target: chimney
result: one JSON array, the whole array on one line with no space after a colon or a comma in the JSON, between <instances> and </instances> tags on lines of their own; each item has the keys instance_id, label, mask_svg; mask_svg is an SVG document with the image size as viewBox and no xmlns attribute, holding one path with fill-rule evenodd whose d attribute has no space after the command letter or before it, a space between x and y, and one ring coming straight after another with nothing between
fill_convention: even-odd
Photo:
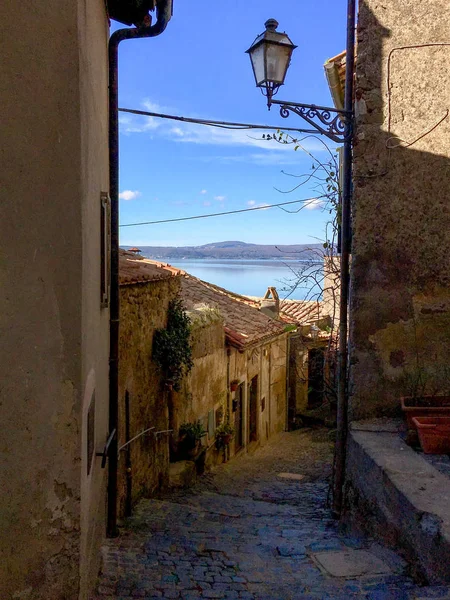
<instances>
[{"instance_id":1,"label":"chimney","mask_svg":"<svg viewBox=\"0 0 450 600\"><path fill-rule=\"evenodd\" d=\"M276 320L280 319L279 318L280 300L277 291L275 287L268 287L268 288L264 297L260 303L260 311L264 314Z\"/></svg>"}]
</instances>

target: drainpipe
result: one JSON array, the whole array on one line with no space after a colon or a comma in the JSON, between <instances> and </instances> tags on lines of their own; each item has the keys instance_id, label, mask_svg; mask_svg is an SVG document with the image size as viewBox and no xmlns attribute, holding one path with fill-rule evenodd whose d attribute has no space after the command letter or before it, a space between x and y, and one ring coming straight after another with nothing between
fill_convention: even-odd
<instances>
[{"instance_id":1,"label":"drainpipe","mask_svg":"<svg viewBox=\"0 0 450 600\"><path fill-rule=\"evenodd\" d=\"M333 504L332 509L335 516L340 517L343 506L343 488L345 480L347 435L348 429L348 391L347 387L348 355L348 345L347 341L348 331L349 272L349 261L351 246L351 206L352 184L352 140L350 139L344 143L343 158L342 227L341 270L341 279L339 343L338 384L337 420L333 493ZM356 6L356 0L348 0L347 21L346 72L344 109L350 113L353 109L353 96L354 74Z\"/></svg>"},{"instance_id":2,"label":"drainpipe","mask_svg":"<svg viewBox=\"0 0 450 600\"><path fill-rule=\"evenodd\" d=\"M119 197L119 138L118 115L118 48L121 41L129 39L137 39L158 36L164 31L172 14L172 0L160 0L157 4L157 21L152 27L150 17L148 17L149 24L138 28L131 28L119 29L112 34L109 41L109 155L110 177L111 217L111 243L110 266L111 270L110 315L110 345L109 368L109 432L118 431L118 374L119 352ZM109 538L118 536L117 523L117 481L118 459L118 441L116 433L109 447L108 476L108 485L107 534Z\"/></svg>"}]
</instances>

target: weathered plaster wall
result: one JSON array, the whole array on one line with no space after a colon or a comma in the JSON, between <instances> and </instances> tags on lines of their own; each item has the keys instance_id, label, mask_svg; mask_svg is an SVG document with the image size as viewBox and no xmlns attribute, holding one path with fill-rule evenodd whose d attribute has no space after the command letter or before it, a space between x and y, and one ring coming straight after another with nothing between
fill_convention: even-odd
<instances>
[{"instance_id":1,"label":"weathered plaster wall","mask_svg":"<svg viewBox=\"0 0 450 600\"><path fill-rule=\"evenodd\" d=\"M352 418L393 413L398 410L398 395L411 392L411 380L424 370L429 389L450 387L447 363L450 349L450 296L449 291L450 193L450 118L448 114L450 103L450 46L440 45L450 38L450 21L447 0L418 3L412 0L383 2L362 0L360 5L356 78L356 99L357 123L354 153L353 246L351 277L350 346L350 395ZM430 43L439 45L422 47Z\"/></svg>"},{"instance_id":2,"label":"weathered plaster wall","mask_svg":"<svg viewBox=\"0 0 450 600\"><path fill-rule=\"evenodd\" d=\"M152 360L152 344L155 330L166 327L169 302L178 294L180 287L179 278L173 278L132 285L120 286L121 316L119 350L119 447L125 443L125 395L128 390L130 407L130 439L149 427L155 427L155 432L169 429L167 401L167 393L164 389L160 369ZM132 502L137 502L141 497L151 495L154 491L168 482L169 453L168 434L155 435L148 433L131 443ZM125 455L123 451L120 453L118 487L119 491L119 515L124 516L126 492L126 478Z\"/></svg>"},{"instance_id":3,"label":"weathered plaster wall","mask_svg":"<svg viewBox=\"0 0 450 600\"><path fill-rule=\"evenodd\" d=\"M85 566L99 545L94 521L103 529L103 473L96 467L88 481L85 468L83 396L93 381L97 392L98 441L102 444L107 400L107 316L99 313L99 191L108 189L107 160L106 66L107 22L102 0L87 1L49 0L33 11L32 26L24 28L6 27L1 37L2 73L0 80L2 104L2 209L0 238L2 242L1 284L1 390L0 413L2 421L0 487L3 491L0 501L0 598L69 600L86 597L89 575ZM21 16L16 3L4 2L0 6L1 22L15 24ZM80 565L80 554L87 559Z\"/></svg>"},{"instance_id":4,"label":"weathered plaster wall","mask_svg":"<svg viewBox=\"0 0 450 600\"><path fill-rule=\"evenodd\" d=\"M322 313L325 317L327 314L330 318L330 326L332 326L336 333L338 332L340 304L340 256L336 256L332 257L324 257L324 275L323 288Z\"/></svg>"},{"instance_id":5,"label":"weathered plaster wall","mask_svg":"<svg viewBox=\"0 0 450 600\"><path fill-rule=\"evenodd\" d=\"M236 379L241 383L245 384L243 415L244 423L244 445L249 445L250 393L251 380L258 375L257 408L257 436L259 444L264 444L271 435L285 429L287 425L287 334L283 334L274 340L248 349L241 353L234 349L230 348L230 381ZM233 421L232 402L238 392L231 392L230 397L230 412ZM234 452L234 441L231 445L231 456Z\"/></svg>"},{"instance_id":6,"label":"weathered plaster wall","mask_svg":"<svg viewBox=\"0 0 450 600\"><path fill-rule=\"evenodd\" d=\"M289 402L290 408L290 421L293 425L297 415L307 410L308 406L308 349L301 334L291 334L290 342L289 361L289 388L290 398Z\"/></svg>"},{"instance_id":7,"label":"weathered plaster wall","mask_svg":"<svg viewBox=\"0 0 450 600\"><path fill-rule=\"evenodd\" d=\"M268 351L270 358L270 390L269 394L270 398L270 413L267 415L270 420L269 429L269 435L285 430L287 423L287 363L288 359L287 352L287 334L284 334L270 344Z\"/></svg>"},{"instance_id":8,"label":"weathered plaster wall","mask_svg":"<svg viewBox=\"0 0 450 600\"><path fill-rule=\"evenodd\" d=\"M93 457L88 475L88 415L93 391L95 391L94 438L94 452L102 448L108 436L109 387L109 309L101 307L99 290L101 277L100 202L101 193L109 190L108 120L108 62L107 47L109 32L104 3L100 0L78 0L78 37L80 80L80 133L81 159L80 168L81 190L82 267L81 378L82 383L81 430L81 481L80 598L87 598L96 581L100 564L100 545L104 538L106 526L105 522L106 470L101 469L101 459Z\"/></svg>"},{"instance_id":9,"label":"weathered plaster wall","mask_svg":"<svg viewBox=\"0 0 450 600\"><path fill-rule=\"evenodd\" d=\"M188 312L191 322L191 333L193 368L188 376L184 379L180 393L173 393L174 405L174 429L176 434L183 423L200 421L208 432L208 416L211 410L214 414L214 425L220 425L215 419L216 411L222 408L223 419L226 419L227 403L227 354L225 346L225 336L223 326L223 318L216 310L205 307ZM215 451L215 437L212 430L211 435L205 436L201 442L209 448L207 461L213 463L222 460L222 454Z\"/></svg>"}]
</instances>

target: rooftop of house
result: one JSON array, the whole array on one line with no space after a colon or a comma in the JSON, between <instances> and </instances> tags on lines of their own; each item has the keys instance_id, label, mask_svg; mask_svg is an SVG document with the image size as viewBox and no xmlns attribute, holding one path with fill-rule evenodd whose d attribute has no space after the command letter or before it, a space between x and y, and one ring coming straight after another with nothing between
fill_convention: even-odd
<instances>
[{"instance_id":1,"label":"rooftop of house","mask_svg":"<svg viewBox=\"0 0 450 600\"><path fill-rule=\"evenodd\" d=\"M159 280L168 279L176 275L180 275L182 271L164 263L160 263L146 259L130 251L119 250L119 286L143 283Z\"/></svg>"},{"instance_id":2,"label":"rooftop of house","mask_svg":"<svg viewBox=\"0 0 450 600\"><path fill-rule=\"evenodd\" d=\"M205 304L217 308L223 317L226 337L229 344L241 350L247 346L274 337L283 333L285 329L285 323L272 319L258 310L257 303L213 284L203 281L186 273L181 281L182 285L182 298L186 308L191 309L200 304Z\"/></svg>"},{"instance_id":3,"label":"rooftop of house","mask_svg":"<svg viewBox=\"0 0 450 600\"><path fill-rule=\"evenodd\" d=\"M280 301L280 319L285 322L301 325L309 324L315 322L324 317L323 304L321 301L295 300L286 299Z\"/></svg>"},{"instance_id":4,"label":"rooftop of house","mask_svg":"<svg viewBox=\"0 0 450 600\"><path fill-rule=\"evenodd\" d=\"M342 110L344 107L345 79L346 75L346 51L344 51L339 54L331 58L325 62L324 67L326 77L333 101L336 108Z\"/></svg>"}]
</instances>

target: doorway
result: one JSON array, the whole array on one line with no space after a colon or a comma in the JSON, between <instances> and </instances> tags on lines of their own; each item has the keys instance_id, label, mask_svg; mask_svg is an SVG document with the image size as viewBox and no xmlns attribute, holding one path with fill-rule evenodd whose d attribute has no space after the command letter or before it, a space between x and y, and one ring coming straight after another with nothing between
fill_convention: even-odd
<instances>
[{"instance_id":1,"label":"doorway","mask_svg":"<svg viewBox=\"0 0 450 600\"><path fill-rule=\"evenodd\" d=\"M257 403L258 381L258 376L256 376L251 379L249 394L249 442L257 441L258 437L257 424Z\"/></svg>"},{"instance_id":2,"label":"doorway","mask_svg":"<svg viewBox=\"0 0 450 600\"><path fill-rule=\"evenodd\" d=\"M244 444L243 433L243 414L244 392L244 385L243 383L238 386L233 406L234 414L235 442L235 452L238 452L242 448Z\"/></svg>"}]
</instances>

